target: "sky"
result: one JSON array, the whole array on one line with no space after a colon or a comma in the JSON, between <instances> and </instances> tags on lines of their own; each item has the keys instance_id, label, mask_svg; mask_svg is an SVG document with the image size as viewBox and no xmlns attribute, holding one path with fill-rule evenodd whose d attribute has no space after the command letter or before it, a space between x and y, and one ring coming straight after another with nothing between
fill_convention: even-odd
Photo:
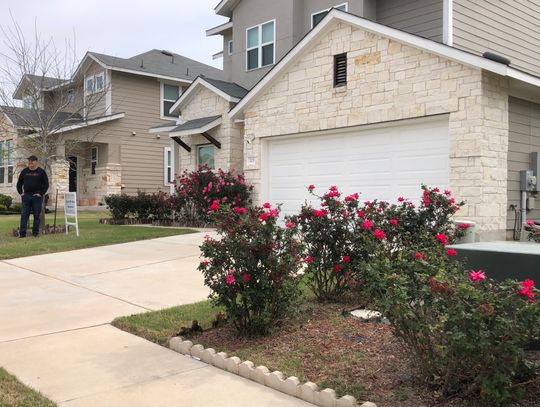
<instances>
[{"instance_id":1,"label":"sky","mask_svg":"<svg viewBox=\"0 0 540 407\"><path fill-rule=\"evenodd\" d=\"M88 51L92 51L125 58L153 49L166 49L196 60L221 68L221 60L212 60L212 55L222 50L221 36L206 37L205 30L226 22L227 19L214 13L214 8L220 0L94 0L90 1L74 0L0 0L0 28L13 27L10 12L26 37L31 38L34 34L34 26L43 38L53 38L59 48L68 40L75 43L79 60ZM5 42L0 31L0 55L7 52Z\"/></svg>"}]
</instances>

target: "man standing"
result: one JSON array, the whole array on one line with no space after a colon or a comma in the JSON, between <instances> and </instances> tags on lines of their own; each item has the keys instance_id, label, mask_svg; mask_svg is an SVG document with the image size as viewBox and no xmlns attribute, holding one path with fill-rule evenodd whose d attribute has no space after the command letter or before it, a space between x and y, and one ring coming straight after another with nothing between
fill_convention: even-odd
<instances>
[{"instance_id":1,"label":"man standing","mask_svg":"<svg viewBox=\"0 0 540 407\"><path fill-rule=\"evenodd\" d=\"M28 164L27 168L23 169L19 176L17 184L17 190L22 199L22 208L19 235L20 239L26 237L27 225L31 211L33 214L33 222L32 233L35 238L39 235L40 218L43 200L43 198L49 187L49 182L46 172L38 166L38 158L33 155L28 158Z\"/></svg>"}]
</instances>

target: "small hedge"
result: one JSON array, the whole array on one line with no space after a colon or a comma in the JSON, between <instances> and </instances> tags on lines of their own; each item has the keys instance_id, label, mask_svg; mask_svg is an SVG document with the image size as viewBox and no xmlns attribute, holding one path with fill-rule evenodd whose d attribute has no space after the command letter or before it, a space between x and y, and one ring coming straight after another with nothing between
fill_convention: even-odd
<instances>
[{"instance_id":1,"label":"small hedge","mask_svg":"<svg viewBox=\"0 0 540 407\"><path fill-rule=\"evenodd\" d=\"M3 207L5 211L6 210L9 210L12 204L13 200L14 199L10 196L2 194L0 194L0 209L1 211Z\"/></svg>"}]
</instances>

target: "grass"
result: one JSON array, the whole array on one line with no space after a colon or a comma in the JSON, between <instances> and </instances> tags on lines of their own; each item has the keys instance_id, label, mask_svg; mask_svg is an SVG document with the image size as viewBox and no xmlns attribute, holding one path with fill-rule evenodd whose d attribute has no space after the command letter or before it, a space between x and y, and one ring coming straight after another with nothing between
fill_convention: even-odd
<instances>
[{"instance_id":1,"label":"grass","mask_svg":"<svg viewBox=\"0 0 540 407\"><path fill-rule=\"evenodd\" d=\"M47 399L37 392L27 387L21 383L12 375L11 375L2 368L0 368L0 407L54 407L57 405Z\"/></svg>"},{"instance_id":2,"label":"grass","mask_svg":"<svg viewBox=\"0 0 540 407\"><path fill-rule=\"evenodd\" d=\"M197 320L204 330L210 328L217 313L222 312L221 308L213 306L209 300L192 304L184 305L153 312L149 312L115 319L111 324L120 329L145 338L166 347L169 338L176 335L181 327L190 327L193 320Z\"/></svg>"},{"instance_id":3,"label":"grass","mask_svg":"<svg viewBox=\"0 0 540 407\"><path fill-rule=\"evenodd\" d=\"M13 237L12 230L18 227L20 218L18 215L0 215L0 260L47 253L59 252L119 243L191 233L193 231L186 229L180 229L134 226L101 225L98 220L108 216L108 212L79 212L79 225L80 235L77 239L73 231L69 236L64 234L50 235L45 235L38 238L29 237L25 239L20 239ZM64 222L63 213L59 213L57 223L62 226ZM47 214L46 223L53 224L53 214Z\"/></svg>"}]
</instances>

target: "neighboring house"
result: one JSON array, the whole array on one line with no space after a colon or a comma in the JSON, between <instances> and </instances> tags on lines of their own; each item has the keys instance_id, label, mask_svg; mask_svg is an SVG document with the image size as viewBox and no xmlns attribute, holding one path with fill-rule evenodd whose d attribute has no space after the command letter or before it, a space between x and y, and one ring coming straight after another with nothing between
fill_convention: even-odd
<instances>
[{"instance_id":1,"label":"neighboring house","mask_svg":"<svg viewBox=\"0 0 540 407\"><path fill-rule=\"evenodd\" d=\"M25 152L17 152L17 137L30 137L46 122L50 130L62 137L52 169L50 192L76 191L81 205L103 205L103 197L110 194L165 191L169 191L174 175L169 139L149 134L148 129L162 123L168 123L176 118L170 116L169 109L183 92L198 76L203 75L219 78L223 74L220 70L168 51L152 50L127 59L88 52L70 79L65 80L29 75L24 75L15 92L14 99L23 100L23 108L0 107L0 123L4 124L0 129L0 157L0 193L16 194L15 187L17 173L25 164ZM49 126L48 118L52 115L53 122ZM61 105L62 111L56 112Z\"/></svg>"},{"instance_id":2,"label":"neighboring house","mask_svg":"<svg viewBox=\"0 0 540 407\"><path fill-rule=\"evenodd\" d=\"M247 179L255 185L255 202L283 203L285 212L295 212L308 196L306 186L313 183L322 189L336 184L346 192L362 192L363 198L395 200L399 196L418 199L420 183L452 190L457 200L467 201L459 216L476 222L479 240L504 239L515 220L509 204L520 204L519 171L531 168L530 153L540 149L540 8L535 1L395 0L333 1L273 0L222 0L216 8L217 14L229 17L230 21L207 31L208 35L223 35L224 82L214 83L208 78L198 78L173 106L170 113L181 114L183 125L155 130L172 132L176 168L192 168L201 163L244 169ZM529 217L540 219L539 209L528 212ZM532 204L537 195L528 193ZM482 56L488 51L500 56Z\"/></svg>"}]
</instances>

